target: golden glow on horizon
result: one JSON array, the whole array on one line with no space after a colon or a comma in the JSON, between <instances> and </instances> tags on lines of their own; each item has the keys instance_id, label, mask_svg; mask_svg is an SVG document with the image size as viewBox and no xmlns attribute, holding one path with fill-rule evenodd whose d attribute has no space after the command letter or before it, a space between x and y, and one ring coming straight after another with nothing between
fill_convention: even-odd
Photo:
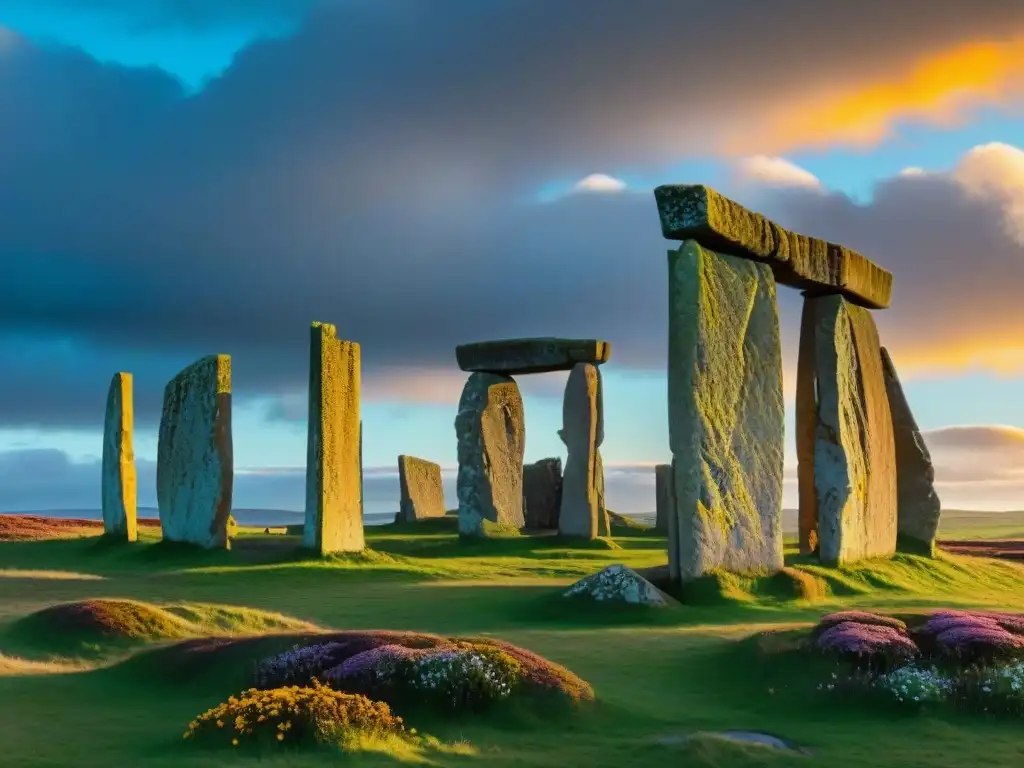
<instances>
[{"instance_id":1,"label":"golden glow on horizon","mask_svg":"<svg viewBox=\"0 0 1024 768\"><path fill-rule=\"evenodd\" d=\"M960 45L920 60L909 69L887 81L849 90L832 91L808 102L797 97L778 118L769 122L767 134L778 138L774 152L793 148L830 145L840 142L870 147L886 138L894 121L910 118L941 125L953 124L967 108L1003 102L1008 95L1019 90L1024 78L1024 37L1004 42L980 42ZM740 153L743 139L738 136L729 148L731 152Z\"/></svg>"}]
</instances>

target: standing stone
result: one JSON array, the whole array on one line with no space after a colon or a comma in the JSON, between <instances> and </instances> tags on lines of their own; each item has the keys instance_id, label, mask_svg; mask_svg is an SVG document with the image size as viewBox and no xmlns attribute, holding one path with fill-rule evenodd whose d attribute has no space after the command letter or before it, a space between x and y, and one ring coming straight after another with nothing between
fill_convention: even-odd
<instances>
[{"instance_id":1,"label":"standing stone","mask_svg":"<svg viewBox=\"0 0 1024 768\"><path fill-rule=\"evenodd\" d=\"M673 485L675 476L674 460L670 468L670 475L667 483L669 494L669 505L667 517L667 529L669 568L669 581L677 582L681 580L679 549L679 530L677 508Z\"/></svg>"},{"instance_id":2,"label":"standing stone","mask_svg":"<svg viewBox=\"0 0 1024 768\"><path fill-rule=\"evenodd\" d=\"M781 351L775 282L769 265L711 252L692 240L669 252L669 355L668 378L669 432L672 454L677 542L669 547L679 562L670 564L670 573L686 581L719 569L743 573L776 572L784 566L781 522L784 420Z\"/></svg>"},{"instance_id":3,"label":"standing stone","mask_svg":"<svg viewBox=\"0 0 1024 768\"><path fill-rule=\"evenodd\" d=\"M818 503L819 559L828 564L847 564L865 558L892 555L896 547L897 492L893 425L884 379L878 333L870 311L851 304L837 294L806 300L815 303L815 349L818 400L814 463L815 491Z\"/></svg>"},{"instance_id":4,"label":"standing stone","mask_svg":"<svg viewBox=\"0 0 1024 768\"><path fill-rule=\"evenodd\" d=\"M303 545L322 555L337 552L361 551L364 547L361 480L360 348L358 343L337 339L335 325L316 322L311 327L310 346L305 519Z\"/></svg>"},{"instance_id":5,"label":"standing stone","mask_svg":"<svg viewBox=\"0 0 1024 768\"><path fill-rule=\"evenodd\" d=\"M169 541L192 543L207 548L229 548L228 525L232 504L233 480L233 450L231 416L231 357L223 354L205 357L182 370L165 388L159 433L157 467L157 497L163 537Z\"/></svg>"},{"instance_id":6,"label":"standing stone","mask_svg":"<svg viewBox=\"0 0 1024 768\"><path fill-rule=\"evenodd\" d=\"M438 464L411 456L399 455L398 462L401 494L399 520L405 522L413 522L424 519L445 516L445 510L443 494L441 468Z\"/></svg>"},{"instance_id":7,"label":"standing stone","mask_svg":"<svg viewBox=\"0 0 1024 768\"><path fill-rule=\"evenodd\" d=\"M604 438L602 385L599 369L594 364L578 363L571 371L567 381L563 403L563 427L558 434L567 448L567 453L559 518L559 530L562 535L587 539L610 535L610 526L604 502L603 464L598 450Z\"/></svg>"},{"instance_id":8,"label":"standing stone","mask_svg":"<svg viewBox=\"0 0 1024 768\"><path fill-rule=\"evenodd\" d=\"M523 401L518 386L512 378L498 374L478 372L470 375L462 393L455 425L458 444L458 463L457 490L459 505L459 532L467 536L485 536L492 532L511 529L521 529L525 523L523 509L523 459L525 447L525 435Z\"/></svg>"},{"instance_id":9,"label":"standing stone","mask_svg":"<svg viewBox=\"0 0 1024 768\"><path fill-rule=\"evenodd\" d=\"M365 491L363 466L363 423L360 419L359 430L359 477L360 499L360 518L365 520Z\"/></svg>"},{"instance_id":10,"label":"standing stone","mask_svg":"<svg viewBox=\"0 0 1024 768\"><path fill-rule=\"evenodd\" d=\"M795 405L796 449L798 461L798 498L799 552L805 556L818 551L818 502L815 486L814 460L818 417L817 388L817 368L815 356L815 337L817 301L805 295L802 311L799 342Z\"/></svg>"},{"instance_id":11,"label":"standing stone","mask_svg":"<svg viewBox=\"0 0 1024 768\"><path fill-rule=\"evenodd\" d=\"M562 495L562 465L561 458L545 458L524 467L524 503L525 527L529 529L544 530L557 529Z\"/></svg>"},{"instance_id":12,"label":"standing stone","mask_svg":"<svg viewBox=\"0 0 1024 768\"><path fill-rule=\"evenodd\" d=\"M134 543L137 539L137 479L133 446L133 379L130 373L121 372L114 375L109 388L105 414L101 488L102 508L105 536Z\"/></svg>"},{"instance_id":13,"label":"standing stone","mask_svg":"<svg viewBox=\"0 0 1024 768\"><path fill-rule=\"evenodd\" d=\"M881 348L883 370L893 426L896 463L897 489L897 548L903 551L933 556L942 505L934 487L934 470L929 451L913 415L888 351Z\"/></svg>"},{"instance_id":14,"label":"standing stone","mask_svg":"<svg viewBox=\"0 0 1024 768\"><path fill-rule=\"evenodd\" d=\"M670 515L674 513L671 490L672 474L672 469L670 464L655 465L656 516L655 531L666 534L668 530L668 522Z\"/></svg>"}]
</instances>

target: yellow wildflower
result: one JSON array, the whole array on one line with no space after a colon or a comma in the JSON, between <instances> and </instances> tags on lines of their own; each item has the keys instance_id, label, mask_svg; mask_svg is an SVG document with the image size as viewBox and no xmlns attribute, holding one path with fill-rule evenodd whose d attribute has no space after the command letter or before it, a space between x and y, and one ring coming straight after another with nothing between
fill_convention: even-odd
<instances>
[{"instance_id":1,"label":"yellow wildflower","mask_svg":"<svg viewBox=\"0 0 1024 768\"><path fill-rule=\"evenodd\" d=\"M278 741L283 741L284 737L284 733L278 732L280 733L277 733L276 737Z\"/></svg>"}]
</instances>

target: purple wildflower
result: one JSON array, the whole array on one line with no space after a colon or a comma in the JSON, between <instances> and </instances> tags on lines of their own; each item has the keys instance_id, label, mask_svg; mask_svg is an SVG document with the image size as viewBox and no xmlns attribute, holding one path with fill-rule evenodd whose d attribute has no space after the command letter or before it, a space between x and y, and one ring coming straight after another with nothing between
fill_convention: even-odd
<instances>
[{"instance_id":1,"label":"purple wildflower","mask_svg":"<svg viewBox=\"0 0 1024 768\"><path fill-rule=\"evenodd\" d=\"M980 630L987 628L992 629L998 629L999 625L994 618L980 614L956 611L935 612L925 623L920 630L923 634L938 635L951 629L964 628Z\"/></svg>"},{"instance_id":2,"label":"purple wildflower","mask_svg":"<svg viewBox=\"0 0 1024 768\"><path fill-rule=\"evenodd\" d=\"M999 652L1024 650L1024 638L1011 633L996 624L992 626L980 625L965 625L955 626L939 633L936 638L936 642L939 647L948 652L959 653L966 651L990 651Z\"/></svg>"},{"instance_id":3,"label":"purple wildflower","mask_svg":"<svg viewBox=\"0 0 1024 768\"><path fill-rule=\"evenodd\" d=\"M822 616L816 628L817 631L822 631L837 624L850 622L858 624L889 627L902 631L906 631L906 624L902 621L893 617L856 610L845 610Z\"/></svg>"},{"instance_id":4,"label":"purple wildflower","mask_svg":"<svg viewBox=\"0 0 1024 768\"><path fill-rule=\"evenodd\" d=\"M992 617L1003 629L1016 635L1024 635L1024 615L1018 614L1007 614L996 614Z\"/></svg>"},{"instance_id":5,"label":"purple wildflower","mask_svg":"<svg viewBox=\"0 0 1024 768\"><path fill-rule=\"evenodd\" d=\"M841 622L825 629L817 638L816 643L821 650L856 656L886 656L911 657L917 654L918 649L911 639L894 627L864 624L853 622Z\"/></svg>"},{"instance_id":6,"label":"purple wildflower","mask_svg":"<svg viewBox=\"0 0 1024 768\"><path fill-rule=\"evenodd\" d=\"M338 681L360 677L383 672L391 668L399 662L416 660L433 651L432 649L413 649L395 644L388 644L364 651L353 656L326 672L325 677L331 681Z\"/></svg>"},{"instance_id":7,"label":"purple wildflower","mask_svg":"<svg viewBox=\"0 0 1024 768\"><path fill-rule=\"evenodd\" d=\"M259 663L256 673L256 684L261 687L276 687L288 684L307 684L314 678L322 674L324 670L336 665L336 656L340 654L346 646L342 643L329 642L300 647L296 646L275 656L265 659Z\"/></svg>"}]
</instances>

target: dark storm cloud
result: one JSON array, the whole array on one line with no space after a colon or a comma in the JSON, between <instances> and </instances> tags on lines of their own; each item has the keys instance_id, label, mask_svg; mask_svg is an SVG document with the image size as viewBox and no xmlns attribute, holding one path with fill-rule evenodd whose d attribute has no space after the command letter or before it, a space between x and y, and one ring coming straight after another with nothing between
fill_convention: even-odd
<instances>
[{"instance_id":1,"label":"dark storm cloud","mask_svg":"<svg viewBox=\"0 0 1024 768\"><path fill-rule=\"evenodd\" d=\"M854 87L943 46L1020 27L1024 9L1005 2L977 3L966 16L959 2L842 5L805 2L688 4L665 0L557 2L383 0L324 4L291 38L255 43L240 54L231 69L192 98L162 72L101 65L82 54L15 41L0 48L0 326L7 346L0 386L0 421L9 424L91 424L113 371L134 368L141 417L153 416L162 383L190 359L214 352L233 353L238 396L291 392L303 386L308 322L317 319L338 323L340 335L362 342L368 393L378 372L397 366L452 368L454 345L467 340L533 334L600 335L613 341L617 366L661 366L664 352L664 250L650 193L576 196L546 206L527 202L533 190L553 178L577 178L591 172L660 167L691 153L713 150L719 133L738 130L759 151L751 120L802 89ZM847 216L815 228L835 237L859 211L829 199L830 209ZM185 19L194 4L135 4ZM42 354L52 373L42 385L31 361ZM802 207L785 211L800 223ZM247 10L268 13L269 2Z\"/></svg>"}]
</instances>

